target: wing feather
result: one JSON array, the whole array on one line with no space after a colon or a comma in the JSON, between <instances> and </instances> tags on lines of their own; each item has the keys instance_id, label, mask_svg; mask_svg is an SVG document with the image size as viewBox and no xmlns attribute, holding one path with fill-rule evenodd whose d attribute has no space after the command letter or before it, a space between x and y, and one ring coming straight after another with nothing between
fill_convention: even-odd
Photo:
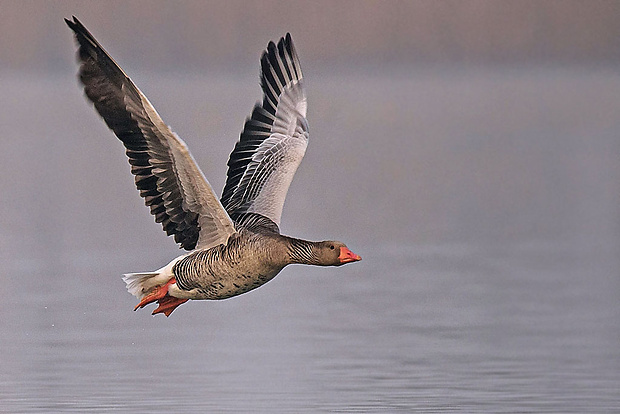
<instances>
[{"instance_id":1,"label":"wing feather","mask_svg":"<svg viewBox=\"0 0 620 414\"><path fill-rule=\"evenodd\" d=\"M248 213L260 215L279 227L285 197L294 175L305 153L308 140L308 125L305 117L307 106L300 64L289 33L276 44L270 42L261 58L261 84L264 95L262 105L255 106L228 161L227 181L221 199L223 205L233 220L238 224L243 223Z\"/></svg>"},{"instance_id":2,"label":"wing feather","mask_svg":"<svg viewBox=\"0 0 620 414\"><path fill-rule=\"evenodd\" d=\"M183 249L205 248L226 242L229 236L235 232L234 224L224 209L183 141L168 128L146 97L127 76L76 17L72 21L64 19L74 32L79 46L80 76L86 95L108 126L124 144L136 185L147 206L168 235L174 235L174 239Z\"/></svg>"}]
</instances>

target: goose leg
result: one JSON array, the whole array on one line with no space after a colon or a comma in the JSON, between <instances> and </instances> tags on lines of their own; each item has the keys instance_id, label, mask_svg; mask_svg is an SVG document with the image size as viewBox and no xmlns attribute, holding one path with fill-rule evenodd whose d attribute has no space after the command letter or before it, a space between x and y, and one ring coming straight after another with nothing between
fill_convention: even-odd
<instances>
[{"instance_id":1,"label":"goose leg","mask_svg":"<svg viewBox=\"0 0 620 414\"><path fill-rule=\"evenodd\" d=\"M154 310L152 314L163 313L167 316L169 316L175 308L188 300L189 299L180 299L168 295L168 289L170 285L176 283L176 279L173 277L165 284L157 287L150 293L144 297L141 301L134 309L134 311L145 306L150 303L157 302L159 306Z\"/></svg>"}]
</instances>

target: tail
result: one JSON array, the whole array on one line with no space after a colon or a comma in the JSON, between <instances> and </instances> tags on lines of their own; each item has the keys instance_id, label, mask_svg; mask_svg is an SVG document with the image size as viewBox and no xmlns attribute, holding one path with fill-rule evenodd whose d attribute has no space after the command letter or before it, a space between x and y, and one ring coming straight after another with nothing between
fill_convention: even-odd
<instances>
[{"instance_id":1,"label":"tail","mask_svg":"<svg viewBox=\"0 0 620 414\"><path fill-rule=\"evenodd\" d=\"M164 284L172 277L164 272L156 271L154 272L128 273L123 275L123 280L126 284L126 287L129 293L130 293L139 299L141 299L147 295L156 287Z\"/></svg>"},{"instance_id":2,"label":"tail","mask_svg":"<svg viewBox=\"0 0 620 414\"><path fill-rule=\"evenodd\" d=\"M164 272L159 271L157 272L129 273L123 276L128 291L142 301L134 308L134 311L147 305L154 302L158 302L158 307L154 310L152 314L163 313L168 316L180 305L188 301L188 299L181 299L167 295L169 285L176 283L176 279L168 275Z\"/></svg>"},{"instance_id":3,"label":"tail","mask_svg":"<svg viewBox=\"0 0 620 414\"><path fill-rule=\"evenodd\" d=\"M176 262L184 256L180 256L169 263L160 269L150 272L129 273L123 275L123 280L129 293L140 299L144 298L147 295L156 287L166 284L174 275L172 269Z\"/></svg>"}]
</instances>

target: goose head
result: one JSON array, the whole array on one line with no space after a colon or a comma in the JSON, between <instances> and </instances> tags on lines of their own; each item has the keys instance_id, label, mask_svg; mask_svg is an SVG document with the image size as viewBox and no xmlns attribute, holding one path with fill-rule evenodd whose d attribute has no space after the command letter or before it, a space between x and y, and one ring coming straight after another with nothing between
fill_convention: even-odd
<instances>
[{"instance_id":1,"label":"goose head","mask_svg":"<svg viewBox=\"0 0 620 414\"><path fill-rule=\"evenodd\" d=\"M323 241L315 244L314 254L317 260L321 265L328 266L339 266L348 263L359 261L363 258L352 252L344 243L337 241Z\"/></svg>"}]
</instances>

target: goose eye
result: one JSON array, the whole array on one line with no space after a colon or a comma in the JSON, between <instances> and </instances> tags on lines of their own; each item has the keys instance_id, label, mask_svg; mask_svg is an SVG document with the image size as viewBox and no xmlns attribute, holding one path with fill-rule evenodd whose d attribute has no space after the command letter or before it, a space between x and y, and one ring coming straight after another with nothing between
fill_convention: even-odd
<instances>
[{"instance_id":1,"label":"goose eye","mask_svg":"<svg viewBox=\"0 0 620 414\"><path fill-rule=\"evenodd\" d=\"M330 249L333 250L335 249L335 246L334 245L330 245Z\"/></svg>"}]
</instances>

